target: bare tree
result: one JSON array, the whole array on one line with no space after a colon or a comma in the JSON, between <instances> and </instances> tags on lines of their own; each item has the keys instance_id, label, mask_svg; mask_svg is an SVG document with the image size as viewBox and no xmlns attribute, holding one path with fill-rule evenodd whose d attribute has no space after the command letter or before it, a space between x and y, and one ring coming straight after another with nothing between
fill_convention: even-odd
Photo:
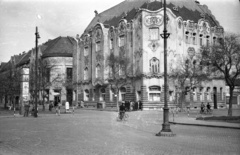
<instances>
[{"instance_id":1,"label":"bare tree","mask_svg":"<svg viewBox=\"0 0 240 155\"><path fill-rule=\"evenodd\" d=\"M10 69L3 74L2 73L1 80L1 94L4 95L6 96L4 97L8 97L9 101L15 108L15 96L18 96L20 93L20 88L21 76L20 71L15 68L13 68L11 67ZM6 101L4 106L6 109L7 105L7 104Z\"/></svg>"},{"instance_id":2,"label":"bare tree","mask_svg":"<svg viewBox=\"0 0 240 155\"><path fill-rule=\"evenodd\" d=\"M239 77L240 73L240 35L235 34L231 33L226 33L224 38L218 39L218 41L214 44L215 45L202 47L201 53L203 64L206 66L210 65L210 69L212 73L217 73L223 76L226 82L226 83L229 87L230 94L228 115L232 117L232 105L233 91L235 87L236 81Z\"/></svg>"},{"instance_id":3,"label":"bare tree","mask_svg":"<svg viewBox=\"0 0 240 155\"><path fill-rule=\"evenodd\" d=\"M111 87L111 88L117 96L117 107L119 111L119 92L121 88L122 87L132 83L135 78L136 80L136 76L133 75L132 66L129 59L124 54L120 55L114 55L114 53L110 53L110 55L106 58L109 70L109 78L107 79Z\"/></svg>"},{"instance_id":4,"label":"bare tree","mask_svg":"<svg viewBox=\"0 0 240 155\"><path fill-rule=\"evenodd\" d=\"M185 99L186 101L185 97L188 92L191 94L192 94L194 89L201 86L202 81L206 80L207 76L206 77L207 73L206 71L205 73L200 64L200 63L195 60L191 60L187 58L180 58L176 64L177 67L171 67L170 79L172 79L172 80L179 95L176 96L176 101L178 101L178 104L182 109L185 105L186 107Z\"/></svg>"},{"instance_id":5,"label":"bare tree","mask_svg":"<svg viewBox=\"0 0 240 155\"><path fill-rule=\"evenodd\" d=\"M54 82L59 81L57 82L62 81L62 77L57 71L56 64L55 60L51 60L39 59L38 66L38 82L37 80L38 88L38 96L40 95L42 100L38 100L40 101L43 107L43 112L45 109L45 101L48 100L48 95L49 95L47 91ZM31 73L32 77L29 82L30 82L30 85L35 86L35 79L34 74L35 76L35 71L33 67L32 68ZM34 94L35 96L34 90L35 92L35 87L33 87L30 90L31 93L33 98L35 97ZM54 75L53 74L54 72L58 74Z\"/></svg>"}]
</instances>

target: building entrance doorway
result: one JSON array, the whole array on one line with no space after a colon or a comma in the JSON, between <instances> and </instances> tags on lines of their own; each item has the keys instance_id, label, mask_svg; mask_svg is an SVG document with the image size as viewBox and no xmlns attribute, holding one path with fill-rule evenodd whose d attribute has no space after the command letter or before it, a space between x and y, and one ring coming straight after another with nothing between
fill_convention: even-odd
<instances>
[{"instance_id":1,"label":"building entrance doorway","mask_svg":"<svg viewBox=\"0 0 240 155\"><path fill-rule=\"evenodd\" d=\"M70 106L72 106L73 94L73 93L72 89L67 89L67 101L68 101Z\"/></svg>"}]
</instances>

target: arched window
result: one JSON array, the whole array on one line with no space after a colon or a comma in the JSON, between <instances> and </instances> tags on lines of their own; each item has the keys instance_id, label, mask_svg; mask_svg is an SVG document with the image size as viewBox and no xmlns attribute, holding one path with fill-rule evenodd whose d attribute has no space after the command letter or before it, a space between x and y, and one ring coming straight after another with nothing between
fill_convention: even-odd
<instances>
[{"instance_id":1,"label":"arched window","mask_svg":"<svg viewBox=\"0 0 240 155\"><path fill-rule=\"evenodd\" d=\"M88 56L89 54L89 52L88 47L85 47L84 50L84 56Z\"/></svg>"},{"instance_id":2,"label":"arched window","mask_svg":"<svg viewBox=\"0 0 240 155\"><path fill-rule=\"evenodd\" d=\"M87 66L84 70L84 80L87 80L88 78L88 70Z\"/></svg>"},{"instance_id":3,"label":"arched window","mask_svg":"<svg viewBox=\"0 0 240 155\"><path fill-rule=\"evenodd\" d=\"M100 71L101 73L101 66L98 64L96 67L96 78L99 78L101 74Z\"/></svg>"},{"instance_id":4,"label":"arched window","mask_svg":"<svg viewBox=\"0 0 240 155\"><path fill-rule=\"evenodd\" d=\"M149 101L160 101L161 87L157 86L150 86L149 89Z\"/></svg>"},{"instance_id":5,"label":"arched window","mask_svg":"<svg viewBox=\"0 0 240 155\"><path fill-rule=\"evenodd\" d=\"M182 27L182 23L180 19L178 22L178 28L181 29Z\"/></svg>"},{"instance_id":6,"label":"arched window","mask_svg":"<svg viewBox=\"0 0 240 155\"><path fill-rule=\"evenodd\" d=\"M104 88L103 87L100 91L100 101L105 101L105 97L106 93Z\"/></svg>"},{"instance_id":7,"label":"arched window","mask_svg":"<svg viewBox=\"0 0 240 155\"><path fill-rule=\"evenodd\" d=\"M121 87L120 90L120 96L119 100L121 101L125 101L126 93L126 88L125 87Z\"/></svg>"},{"instance_id":8,"label":"arched window","mask_svg":"<svg viewBox=\"0 0 240 155\"><path fill-rule=\"evenodd\" d=\"M150 72L153 73L159 73L160 71L159 67L160 68L159 60L158 59L154 57L154 59L153 57L150 61Z\"/></svg>"}]
</instances>

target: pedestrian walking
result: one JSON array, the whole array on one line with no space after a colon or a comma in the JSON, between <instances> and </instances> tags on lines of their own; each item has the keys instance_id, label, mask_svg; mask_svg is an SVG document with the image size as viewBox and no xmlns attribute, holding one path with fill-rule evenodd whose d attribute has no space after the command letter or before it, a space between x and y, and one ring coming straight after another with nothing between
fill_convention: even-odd
<instances>
[{"instance_id":1,"label":"pedestrian walking","mask_svg":"<svg viewBox=\"0 0 240 155\"><path fill-rule=\"evenodd\" d=\"M74 115L75 105L76 104L73 104L72 108L72 112Z\"/></svg>"},{"instance_id":2,"label":"pedestrian walking","mask_svg":"<svg viewBox=\"0 0 240 155\"><path fill-rule=\"evenodd\" d=\"M29 101L24 101L24 117L28 117L29 113L29 109L30 105L29 106Z\"/></svg>"},{"instance_id":3,"label":"pedestrian walking","mask_svg":"<svg viewBox=\"0 0 240 155\"><path fill-rule=\"evenodd\" d=\"M59 100L58 103L56 107L56 115L60 116L60 112L61 104Z\"/></svg>"},{"instance_id":4,"label":"pedestrian walking","mask_svg":"<svg viewBox=\"0 0 240 155\"><path fill-rule=\"evenodd\" d=\"M203 102L201 104L201 109L200 113L204 113L205 109L205 106Z\"/></svg>"},{"instance_id":5,"label":"pedestrian walking","mask_svg":"<svg viewBox=\"0 0 240 155\"><path fill-rule=\"evenodd\" d=\"M84 108L84 102L85 101L81 100L81 104L80 108Z\"/></svg>"},{"instance_id":6,"label":"pedestrian walking","mask_svg":"<svg viewBox=\"0 0 240 155\"><path fill-rule=\"evenodd\" d=\"M49 106L49 111L52 111L53 106L53 102L51 100Z\"/></svg>"}]
</instances>

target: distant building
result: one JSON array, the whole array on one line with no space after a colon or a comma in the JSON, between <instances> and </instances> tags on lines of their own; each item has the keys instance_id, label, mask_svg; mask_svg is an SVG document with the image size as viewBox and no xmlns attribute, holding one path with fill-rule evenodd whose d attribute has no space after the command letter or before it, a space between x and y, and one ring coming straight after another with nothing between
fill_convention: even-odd
<instances>
[{"instance_id":1,"label":"distant building","mask_svg":"<svg viewBox=\"0 0 240 155\"><path fill-rule=\"evenodd\" d=\"M38 46L38 81L39 103L43 103L43 99L46 103L59 101L64 104L67 100L71 106L75 96L74 94L72 81L73 75L72 71L73 65L73 54L77 47L77 43L75 39L71 37L59 37L42 44ZM34 104L35 79L35 63L36 61L35 48L25 53L25 52L18 55L12 56L10 61L6 63L2 63L0 67L0 95L1 103L5 104L6 103L10 104L14 104L21 109L19 113L23 112L24 102L29 100Z\"/></svg>"},{"instance_id":2,"label":"distant building","mask_svg":"<svg viewBox=\"0 0 240 155\"><path fill-rule=\"evenodd\" d=\"M79 39L79 52L74 54L74 67L77 67L76 72L74 72L77 94L78 101L83 100L88 103L95 103L101 101L108 103L115 103L114 95L108 84L107 79L109 75L105 61L108 55L112 52L121 54L122 50L130 58L134 67L133 72L138 70L142 73L142 78L129 85L122 88L120 92L120 101L127 100L137 101L141 100L143 104L143 109L158 109L163 107L164 97L164 80L163 75L164 71L163 50L163 40L160 36L163 32L163 6L162 1L148 0L131 1L127 0L101 13L96 14ZM167 0L167 29L170 34L168 41L168 66L174 66L175 62L183 56L188 58L191 63L196 59L195 55L200 49L201 45L207 45L214 44L217 39L223 37L224 30L219 24L206 5L202 5L192 0L183 0L179 1L173 0ZM197 106L202 102L208 102L212 103L217 100L218 105L225 104L225 83L223 79L214 78L204 83L203 82L201 87L197 88L191 93L186 94L186 102L190 102L193 106ZM174 85L169 84L169 104L176 104L176 97L177 93Z\"/></svg>"},{"instance_id":3,"label":"distant building","mask_svg":"<svg viewBox=\"0 0 240 155\"><path fill-rule=\"evenodd\" d=\"M60 36L43 44L39 46L38 57L41 61L39 61L38 65L40 69L41 75L37 78L39 78L44 82L37 85L40 92L40 100L43 100L42 95L46 103L51 101L55 103L59 101L64 104L67 100L71 106L72 104L74 95L72 81L73 75L72 77L73 71L73 54L76 49L77 43L75 39L71 37L62 37ZM30 83L32 82L34 84L30 84L30 92L34 93L33 92L35 89L34 85L35 73L35 59L36 57L35 52L34 48L31 53L30 60L30 66L29 70L30 74ZM32 93L31 99L34 95Z\"/></svg>"}]
</instances>

